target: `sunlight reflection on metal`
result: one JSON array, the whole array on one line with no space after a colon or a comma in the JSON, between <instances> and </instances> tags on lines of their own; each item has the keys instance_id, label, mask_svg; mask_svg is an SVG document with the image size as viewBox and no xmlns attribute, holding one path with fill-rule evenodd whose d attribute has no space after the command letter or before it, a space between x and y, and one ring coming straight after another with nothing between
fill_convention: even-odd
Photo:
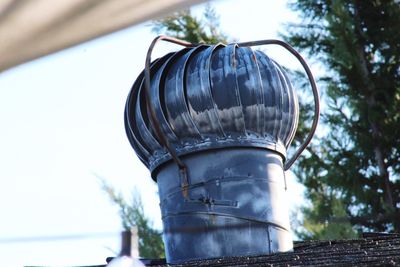
<instances>
[{"instance_id":1,"label":"sunlight reflection on metal","mask_svg":"<svg viewBox=\"0 0 400 267\"><path fill-rule=\"evenodd\" d=\"M285 173L309 143L315 131L319 116L319 95L314 79L305 61L293 48L280 40L266 40L235 44L197 45L160 35L152 43L148 51L144 73L139 76L129 95L125 112L125 120L128 137L137 154L150 170L153 178L158 184L164 231L164 237L167 261L171 263L179 263L191 260L228 256L269 254L276 252L290 251L293 247L287 206ZM315 101L315 115L310 132L303 143L288 161L286 153L295 135L298 123L299 111L297 96L286 72L279 64L260 51L254 50L250 46L280 44L296 57L304 67L309 78ZM182 50L168 54L151 63L152 50L159 39L185 46Z\"/></svg>"}]
</instances>

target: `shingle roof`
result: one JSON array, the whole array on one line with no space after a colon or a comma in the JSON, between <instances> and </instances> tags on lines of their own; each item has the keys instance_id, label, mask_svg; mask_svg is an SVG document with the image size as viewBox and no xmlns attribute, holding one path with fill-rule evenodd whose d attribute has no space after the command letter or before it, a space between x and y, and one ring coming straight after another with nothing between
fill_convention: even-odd
<instances>
[{"instance_id":1,"label":"shingle roof","mask_svg":"<svg viewBox=\"0 0 400 267\"><path fill-rule=\"evenodd\" d=\"M391 266L400 265L400 234L364 234L362 239L346 240L320 241L311 241L295 242L294 251L292 252L268 255L239 257L232 257L195 261L180 265L172 265L176 267L203 266L299 266ZM147 266L151 266L166 267L167 265L153 262Z\"/></svg>"}]
</instances>

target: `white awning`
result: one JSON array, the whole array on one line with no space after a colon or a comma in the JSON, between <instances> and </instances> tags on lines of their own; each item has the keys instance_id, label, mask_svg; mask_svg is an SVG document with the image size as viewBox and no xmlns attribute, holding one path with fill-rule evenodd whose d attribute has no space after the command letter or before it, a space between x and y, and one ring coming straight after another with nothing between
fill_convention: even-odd
<instances>
[{"instance_id":1,"label":"white awning","mask_svg":"<svg viewBox=\"0 0 400 267\"><path fill-rule=\"evenodd\" d=\"M182 8L204 1L205 0L60 0L56 1L48 0L0 0L0 72L17 65L89 40L148 20L156 18Z\"/></svg>"}]
</instances>

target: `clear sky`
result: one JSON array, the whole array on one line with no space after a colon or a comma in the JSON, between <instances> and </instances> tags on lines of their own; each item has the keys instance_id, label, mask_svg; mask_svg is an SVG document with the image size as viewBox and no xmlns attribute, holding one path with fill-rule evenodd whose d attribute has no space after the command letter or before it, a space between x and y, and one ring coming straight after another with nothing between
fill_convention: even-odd
<instances>
[{"instance_id":1,"label":"clear sky","mask_svg":"<svg viewBox=\"0 0 400 267\"><path fill-rule=\"evenodd\" d=\"M135 187L141 194L148 216L152 218L156 227L161 228L161 224L156 185L150 179L148 171L136 157L125 135L123 120L123 111L126 98L132 84L144 65L145 54L151 41L157 35L150 30L148 22L19 66L0 74L0 266L43 265L60 266L102 264L107 256L113 256L118 249L121 226L117 208L111 204L106 194L101 190L97 176L101 176L128 197ZM286 1L258 0L232 0L211 2L220 16L222 30L240 41L277 38L277 32L284 32L283 23L295 20L296 16L287 9ZM292 58L281 48L265 50L278 62L289 67L294 67ZM294 177L289 175L289 197L293 207L301 201L301 187L294 184ZM203 10L203 6L193 8L197 15ZM28 242L21 242L21 238L33 238ZM45 241L36 239L38 237L48 237ZM165 49L159 49L158 53L164 53Z\"/></svg>"}]
</instances>

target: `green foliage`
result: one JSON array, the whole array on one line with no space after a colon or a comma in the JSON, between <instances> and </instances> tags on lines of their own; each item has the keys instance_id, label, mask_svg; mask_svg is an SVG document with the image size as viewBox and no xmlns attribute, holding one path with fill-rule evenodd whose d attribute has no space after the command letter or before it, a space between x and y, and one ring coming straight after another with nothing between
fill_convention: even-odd
<instances>
[{"instance_id":1,"label":"green foliage","mask_svg":"<svg viewBox=\"0 0 400 267\"><path fill-rule=\"evenodd\" d=\"M303 214L304 218L303 227L306 231L300 229L295 232L300 239L307 240L313 239L324 240L335 240L342 239L357 238L358 234L353 228L347 216L345 208L340 198L337 198L335 194L329 194L324 192L314 199L312 209L308 208L303 209Z\"/></svg>"},{"instance_id":2,"label":"green foliage","mask_svg":"<svg viewBox=\"0 0 400 267\"><path fill-rule=\"evenodd\" d=\"M220 42L224 43L228 43L228 38L226 35L219 31L219 19L214 10L210 5L207 5L201 18L197 18L192 14L190 10L186 10L178 12L166 18L154 21L153 31L159 34L163 34L188 41L192 43L200 43L215 44Z\"/></svg>"},{"instance_id":3,"label":"green foliage","mask_svg":"<svg viewBox=\"0 0 400 267\"><path fill-rule=\"evenodd\" d=\"M400 232L400 91L400 7L395 1L365 1L343 0L331 1L309 0L300 0L292 3L291 7L302 15L302 24L288 26L287 41L313 58L324 63L328 70L327 75L319 80L319 85L323 92L326 108L322 114L323 134L312 143L304 157L300 158L295 170L297 176L307 189L307 196L313 206L305 210L305 221L309 236L320 237L331 236L325 232L338 231L351 238L354 233L347 231L349 223L358 231L379 231ZM300 136L304 136L307 127L300 125ZM337 221L345 222L340 228ZM309 112L305 112L305 120L309 116Z\"/></svg>"},{"instance_id":4,"label":"green foliage","mask_svg":"<svg viewBox=\"0 0 400 267\"><path fill-rule=\"evenodd\" d=\"M139 244L139 256L146 258L165 258L164 246L161 233L153 228L149 220L145 215L143 209L143 205L137 192L133 194L132 201L129 203L125 200L121 193L116 192L114 188L108 184L103 179L102 183L103 189L108 195L113 203L118 206L121 219L123 226L126 230L130 230L132 226L136 226L138 230Z\"/></svg>"}]
</instances>

